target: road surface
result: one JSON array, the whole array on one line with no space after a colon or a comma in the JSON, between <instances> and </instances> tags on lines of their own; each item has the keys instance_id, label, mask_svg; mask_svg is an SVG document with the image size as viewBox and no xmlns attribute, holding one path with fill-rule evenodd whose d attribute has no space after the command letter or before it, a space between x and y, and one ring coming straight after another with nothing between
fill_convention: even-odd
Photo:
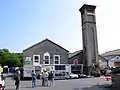
<instances>
[{"instance_id":1,"label":"road surface","mask_svg":"<svg viewBox=\"0 0 120 90\"><path fill-rule=\"evenodd\" d=\"M112 83L109 81L105 81L105 79L101 78L86 78L84 79L79 79L63 80L56 80L55 82L55 86L53 87L42 87L41 84L41 80L37 80L37 87L35 88L31 88L31 81L22 81L20 82L20 86L19 90L110 90L109 88L105 88L104 85ZM15 90L14 81L9 78L7 78L6 81L6 90Z\"/></svg>"}]
</instances>

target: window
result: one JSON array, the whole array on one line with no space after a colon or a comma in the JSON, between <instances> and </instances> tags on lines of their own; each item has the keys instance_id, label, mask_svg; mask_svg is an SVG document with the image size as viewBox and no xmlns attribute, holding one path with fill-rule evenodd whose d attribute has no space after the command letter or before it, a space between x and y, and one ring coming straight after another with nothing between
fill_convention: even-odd
<instances>
[{"instance_id":1,"label":"window","mask_svg":"<svg viewBox=\"0 0 120 90\"><path fill-rule=\"evenodd\" d=\"M39 57L37 56L34 57L34 62L38 63L39 61Z\"/></svg>"},{"instance_id":2,"label":"window","mask_svg":"<svg viewBox=\"0 0 120 90\"><path fill-rule=\"evenodd\" d=\"M54 55L54 64L60 64L60 55Z\"/></svg>"},{"instance_id":3,"label":"window","mask_svg":"<svg viewBox=\"0 0 120 90\"><path fill-rule=\"evenodd\" d=\"M65 65L56 65L55 68L55 70L65 70Z\"/></svg>"},{"instance_id":4,"label":"window","mask_svg":"<svg viewBox=\"0 0 120 90\"><path fill-rule=\"evenodd\" d=\"M32 63L40 63L40 55L33 55L33 60L34 62Z\"/></svg>"},{"instance_id":5,"label":"window","mask_svg":"<svg viewBox=\"0 0 120 90\"><path fill-rule=\"evenodd\" d=\"M93 22L95 22L95 16L93 15L89 15L87 16L88 18L87 17L88 21Z\"/></svg>"},{"instance_id":6,"label":"window","mask_svg":"<svg viewBox=\"0 0 120 90\"><path fill-rule=\"evenodd\" d=\"M50 55L47 51L44 55L44 64L50 64Z\"/></svg>"},{"instance_id":7,"label":"window","mask_svg":"<svg viewBox=\"0 0 120 90\"><path fill-rule=\"evenodd\" d=\"M49 56L45 56L45 64L49 64Z\"/></svg>"}]
</instances>

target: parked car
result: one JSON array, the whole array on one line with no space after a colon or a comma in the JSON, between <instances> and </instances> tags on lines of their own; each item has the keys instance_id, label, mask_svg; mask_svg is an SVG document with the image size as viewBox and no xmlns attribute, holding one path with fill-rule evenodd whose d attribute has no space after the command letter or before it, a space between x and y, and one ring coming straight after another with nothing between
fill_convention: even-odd
<instances>
[{"instance_id":1,"label":"parked car","mask_svg":"<svg viewBox=\"0 0 120 90\"><path fill-rule=\"evenodd\" d=\"M79 78L86 78L88 76L84 74L79 74Z\"/></svg>"},{"instance_id":2,"label":"parked car","mask_svg":"<svg viewBox=\"0 0 120 90\"><path fill-rule=\"evenodd\" d=\"M78 78L78 75L76 74L71 73L69 76L71 79L76 78Z\"/></svg>"},{"instance_id":3,"label":"parked car","mask_svg":"<svg viewBox=\"0 0 120 90\"><path fill-rule=\"evenodd\" d=\"M108 73L104 75L106 80L109 81L107 80L111 80L111 75L112 74Z\"/></svg>"},{"instance_id":4,"label":"parked car","mask_svg":"<svg viewBox=\"0 0 120 90\"><path fill-rule=\"evenodd\" d=\"M87 75L86 78L91 78L93 76Z\"/></svg>"},{"instance_id":5,"label":"parked car","mask_svg":"<svg viewBox=\"0 0 120 90\"><path fill-rule=\"evenodd\" d=\"M9 71L9 70L8 66L4 66L3 69L3 73L8 73Z\"/></svg>"},{"instance_id":6,"label":"parked car","mask_svg":"<svg viewBox=\"0 0 120 90\"><path fill-rule=\"evenodd\" d=\"M69 79L70 77L70 76L69 72L66 72L65 75L65 79Z\"/></svg>"}]
</instances>

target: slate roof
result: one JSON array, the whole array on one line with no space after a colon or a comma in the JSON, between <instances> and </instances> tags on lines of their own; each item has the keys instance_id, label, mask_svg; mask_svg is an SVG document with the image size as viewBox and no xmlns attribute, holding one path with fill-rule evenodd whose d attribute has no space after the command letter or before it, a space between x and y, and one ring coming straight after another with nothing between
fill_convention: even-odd
<instances>
[{"instance_id":1,"label":"slate roof","mask_svg":"<svg viewBox=\"0 0 120 90\"><path fill-rule=\"evenodd\" d=\"M113 55L117 56L115 55L120 55L120 49L116 49L116 50L109 51L102 54L100 55L105 56L115 56Z\"/></svg>"},{"instance_id":2,"label":"slate roof","mask_svg":"<svg viewBox=\"0 0 120 90\"><path fill-rule=\"evenodd\" d=\"M98 60L106 61L111 59L115 57L116 56L106 56L98 55Z\"/></svg>"},{"instance_id":3,"label":"slate roof","mask_svg":"<svg viewBox=\"0 0 120 90\"><path fill-rule=\"evenodd\" d=\"M69 53L69 56L67 57L71 58L76 55L82 52L84 50L78 50L80 51L76 51L72 53Z\"/></svg>"},{"instance_id":4,"label":"slate roof","mask_svg":"<svg viewBox=\"0 0 120 90\"><path fill-rule=\"evenodd\" d=\"M46 39L33 45L29 47L28 48L23 50L23 52L30 49L30 48L35 47L35 46L40 44L46 41L48 41L54 44L55 45L56 45L62 49L68 52L70 52L68 50L64 48L50 40L46 38Z\"/></svg>"},{"instance_id":5,"label":"slate roof","mask_svg":"<svg viewBox=\"0 0 120 90\"><path fill-rule=\"evenodd\" d=\"M99 58L103 60L101 61L110 60L116 56L120 55L120 49L115 49L117 50L113 50L105 52L106 53L101 54L101 58Z\"/></svg>"}]
</instances>

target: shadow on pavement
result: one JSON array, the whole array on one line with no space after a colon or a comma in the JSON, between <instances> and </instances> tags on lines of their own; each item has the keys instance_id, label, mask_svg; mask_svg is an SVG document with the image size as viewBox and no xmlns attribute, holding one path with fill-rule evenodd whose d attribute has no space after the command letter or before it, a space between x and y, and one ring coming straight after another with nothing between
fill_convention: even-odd
<instances>
[{"instance_id":1,"label":"shadow on pavement","mask_svg":"<svg viewBox=\"0 0 120 90\"><path fill-rule=\"evenodd\" d=\"M4 89L7 90L17 90L14 88L15 89L12 88L10 89Z\"/></svg>"},{"instance_id":2,"label":"shadow on pavement","mask_svg":"<svg viewBox=\"0 0 120 90\"><path fill-rule=\"evenodd\" d=\"M32 86L23 86L20 88L32 88ZM41 85L40 85L36 85L36 87L45 87Z\"/></svg>"}]
</instances>

